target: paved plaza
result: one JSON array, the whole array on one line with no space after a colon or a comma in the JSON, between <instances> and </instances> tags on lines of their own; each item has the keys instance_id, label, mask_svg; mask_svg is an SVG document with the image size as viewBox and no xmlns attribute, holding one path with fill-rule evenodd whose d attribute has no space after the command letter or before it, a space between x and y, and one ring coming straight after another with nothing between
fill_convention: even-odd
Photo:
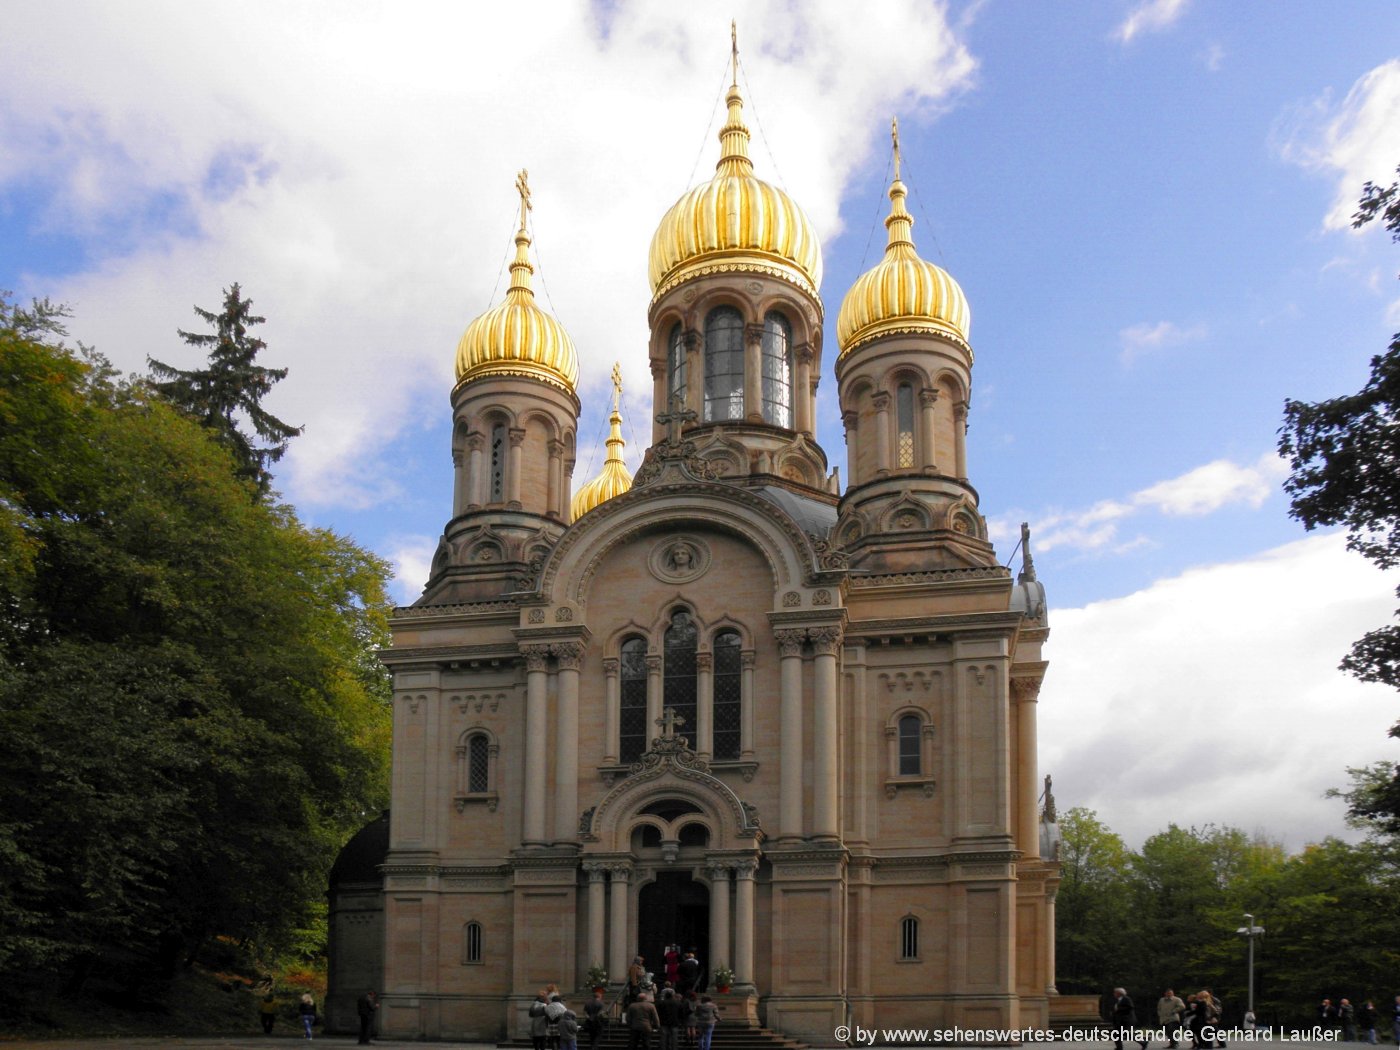
<instances>
[{"instance_id":1,"label":"paved plaza","mask_svg":"<svg viewBox=\"0 0 1400 1050\"><path fill-rule=\"evenodd\" d=\"M270 1046L288 1050L307 1041L292 1033L267 1036L257 1034L189 1037L128 1037L13 1041L0 1034L0 1048L7 1050L263 1050ZM495 1043L433 1042L376 1039L373 1044L386 1050L431 1047L443 1050L494 1050ZM1252 1044L1262 1047L1282 1046L1297 1050L1335 1050L1338 1044L1333 1041L1287 1040L1275 1039ZM313 1045L356 1045L356 1036L319 1036L311 1041ZM1023 1044L1028 1047L1039 1045L1080 1046L1106 1050L1113 1044L1092 1042L1062 1043L1048 1044ZM715 1039L715 1050L723 1050L722 1029ZM1164 1044L1152 1043L1151 1050L1161 1050ZM1136 1050L1136 1045L1130 1043L1127 1050ZM1359 1048L1369 1044L1348 1044ZM1235 1048L1245 1047L1243 1043L1236 1043Z\"/></svg>"}]
</instances>

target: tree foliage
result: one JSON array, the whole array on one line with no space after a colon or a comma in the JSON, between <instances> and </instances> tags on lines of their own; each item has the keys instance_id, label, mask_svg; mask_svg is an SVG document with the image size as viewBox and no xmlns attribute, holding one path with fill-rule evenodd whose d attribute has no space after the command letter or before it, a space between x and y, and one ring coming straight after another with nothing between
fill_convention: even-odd
<instances>
[{"instance_id":1,"label":"tree foliage","mask_svg":"<svg viewBox=\"0 0 1400 1050\"><path fill-rule=\"evenodd\" d=\"M340 536L302 526L290 509L261 499L230 448L142 384L121 380L95 355L63 346L62 312L43 302L28 310L0 300L0 1000L80 981L91 968L127 951L172 965L213 933L277 948L314 923L337 847L387 798L388 688L369 653L386 642L385 564Z\"/></svg>"},{"instance_id":2,"label":"tree foliage","mask_svg":"<svg viewBox=\"0 0 1400 1050\"><path fill-rule=\"evenodd\" d=\"M156 378L152 385L162 396L212 430L234 452L241 474L255 481L261 494L267 492L272 481L268 466L283 457L291 438L301 433L302 428L289 426L262 407L262 400L287 374L287 369L269 369L254 362L267 345L249 330L267 319L251 314L252 301L243 297L238 282L225 290L222 313L216 314L196 306L194 311L216 330L210 333L177 332L186 343L208 350L208 365L203 369L185 371L148 357L148 365ZM240 415L250 423L256 436L270 443L260 447L241 430Z\"/></svg>"},{"instance_id":3,"label":"tree foliage","mask_svg":"<svg viewBox=\"0 0 1400 1050\"><path fill-rule=\"evenodd\" d=\"M1347 545L1386 570L1400 565L1400 336L1396 334L1385 353L1372 357L1368 382L1359 392L1318 402L1286 401L1278 451L1290 461L1291 473L1284 486L1292 498L1290 514L1307 528L1342 525L1347 529ZM1400 688L1400 621L1373 629L1355 643L1341 667L1358 678ZM1383 188L1367 182L1352 224L1358 228L1379 219L1395 240L1400 242L1400 182ZM1389 787L1371 802L1400 824L1400 768L1392 768ZM1399 721L1390 729L1391 736L1400 736Z\"/></svg>"}]
</instances>

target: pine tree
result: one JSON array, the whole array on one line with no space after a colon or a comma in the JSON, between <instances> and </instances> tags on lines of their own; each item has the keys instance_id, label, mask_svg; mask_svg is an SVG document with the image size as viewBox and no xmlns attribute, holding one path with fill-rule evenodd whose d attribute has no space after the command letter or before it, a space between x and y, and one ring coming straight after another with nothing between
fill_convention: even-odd
<instances>
[{"instance_id":1,"label":"pine tree","mask_svg":"<svg viewBox=\"0 0 1400 1050\"><path fill-rule=\"evenodd\" d=\"M163 397L211 429L233 452L239 464L239 474L256 482L260 494L267 494L272 480L268 467L283 456L291 438L301 433L302 428L290 426L261 407L261 401L287 373L287 369L269 369L254 363L257 356L267 345L249 332L266 318L251 314L251 300L243 298L238 282L225 290L222 313L216 314L196 306L194 311L217 331L210 333L177 332L187 344L208 349L208 366L204 369L185 371L148 357L148 364L156 381L151 384ZM260 447L240 427L240 416L248 420L256 436L269 443Z\"/></svg>"}]
</instances>

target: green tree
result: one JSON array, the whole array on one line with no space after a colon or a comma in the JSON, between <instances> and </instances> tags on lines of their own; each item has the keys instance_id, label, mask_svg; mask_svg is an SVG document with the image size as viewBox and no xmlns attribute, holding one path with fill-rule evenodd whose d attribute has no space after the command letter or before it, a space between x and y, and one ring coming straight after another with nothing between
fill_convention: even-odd
<instances>
[{"instance_id":1,"label":"green tree","mask_svg":"<svg viewBox=\"0 0 1400 1050\"><path fill-rule=\"evenodd\" d=\"M1387 570L1400 564L1400 390L1400 334L1396 334L1385 353L1372 357L1368 382L1359 392L1318 402L1286 401L1278 451L1290 461L1291 473L1284 486L1292 498L1290 514L1309 530L1321 526L1345 525L1348 546ZM1373 630L1354 643L1341 668L1361 679L1400 688L1400 621ZM1379 219L1395 240L1400 241L1400 182L1384 188L1367 182L1352 224L1357 228ZM1400 830L1400 769L1393 767L1388 789L1367 799L1376 816L1389 815ZM1390 729L1391 736L1400 736L1399 721Z\"/></svg>"},{"instance_id":2,"label":"green tree","mask_svg":"<svg viewBox=\"0 0 1400 1050\"><path fill-rule=\"evenodd\" d=\"M1060 851L1061 881L1056 900L1056 977L1062 984L1061 991L1102 991L1120 982L1132 949L1127 937L1130 908L1130 855L1121 838L1105 826L1093 811L1078 806L1065 813L1060 823L1062 839Z\"/></svg>"},{"instance_id":3,"label":"green tree","mask_svg":"<svg viewBox=\"0 0 1400 1050\"><path fill-rule=\"evenodd\" d=\"M256 481L260 493L266 494L272 481L268 466L283 457L291 438L301 433L302 428L290 426L264 409L260 403L275 384L286 377L287 369L267 369L254 362L267 345L249 330L267 319L251 314L251 299L243 299L238 282L225 290L222 313L216 314L196 306L194 311L216 330L212 333L177 332L186 343L208 350L208 365L204 369L185 371L148 357L148 365L156 379L152 385L162 396L214 431L236 456L242 474ZM269 443L260 447L241 430L240 417L246 417L256 435Z\"/></svg>"},{"instance_id":4,"label":"green tree","mask_svg":"<svg viewBox=\"0 0 1400 1050\"><path fill-rule=\"evenodd\" d=\"M75 353L62 344L62 313L42 304L25 311L0 298L0 756L0 1003L38 989L79 985L93 965L129 954L173 964L213 933L283 947L324 914L323 881L339 845L387 800L388 692L370 652L386 642L384 564L342 537L302 526L291 509L259 498L226 445L141 384L120 380L96 355Z\"/></svg>"}]
</instances>

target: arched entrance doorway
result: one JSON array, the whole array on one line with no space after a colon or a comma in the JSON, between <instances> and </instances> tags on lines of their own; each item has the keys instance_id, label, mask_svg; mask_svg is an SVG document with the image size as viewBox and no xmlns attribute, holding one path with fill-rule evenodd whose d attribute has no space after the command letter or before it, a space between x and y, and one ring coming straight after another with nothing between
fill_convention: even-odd
<instances>
[{"instance_id":1,"label":"arched entrance doorway","mask_svg":"<svg viewBox=\"0 0 1400 1050\"><path fill-rule=\"evenodd\" d=\"M648 970L652 970L659 987L665 980L664 954L667 945L678 945L681 952L695 950L703 970L707 966L709 957L709 891L707 886L684 871L664 871L657 874L654 881L641 887L638 904L638 942Z\"/></svg>"}]
</instances>

